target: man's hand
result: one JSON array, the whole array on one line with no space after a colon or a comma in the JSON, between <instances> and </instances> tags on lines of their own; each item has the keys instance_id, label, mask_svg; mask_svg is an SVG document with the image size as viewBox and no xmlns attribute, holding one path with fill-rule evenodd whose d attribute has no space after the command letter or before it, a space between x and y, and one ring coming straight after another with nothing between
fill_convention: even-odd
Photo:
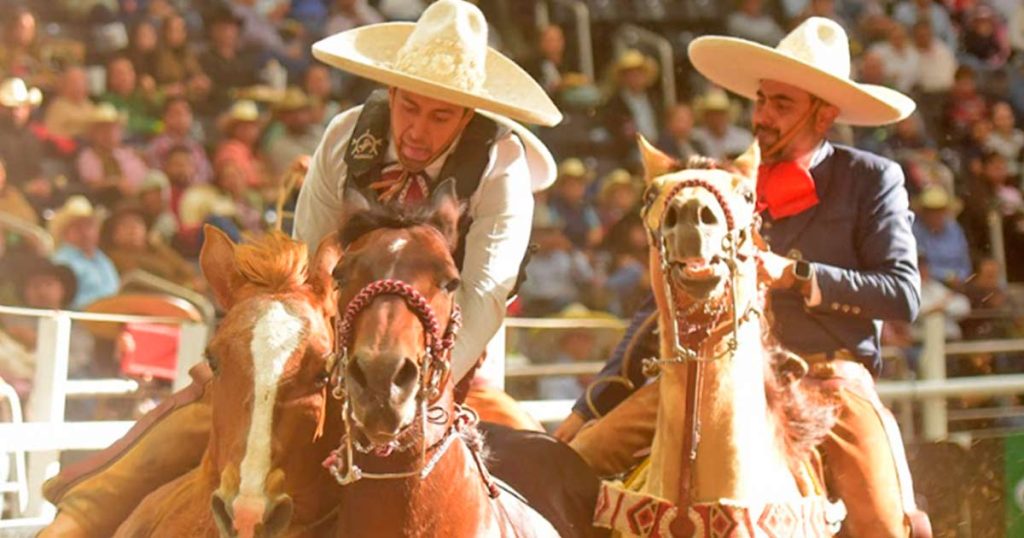
<instances>
[{"instance_id":1,"label":"man's hand","mask_svg":"<svg viewBox=\"0 0 1024 538\"><path fill-rule=\"evenodd\" d=\"M576 412L572 412L556 429L553 433L553 436L563 442L568 443L575 437L587 420Z\"/></svg>"},{"instance_id":2,"label":"man's hand","mask_svg":"<svg viewBox=\"0 0 1024 538\"><path fill-rule=\"evenodd\" d=\"M796 262L789 258L784 257L767 250L759 252L758 257L759 278L768 283L772 289L790 289L795 283L794 267Z\"/></svg>"}]
</instances>

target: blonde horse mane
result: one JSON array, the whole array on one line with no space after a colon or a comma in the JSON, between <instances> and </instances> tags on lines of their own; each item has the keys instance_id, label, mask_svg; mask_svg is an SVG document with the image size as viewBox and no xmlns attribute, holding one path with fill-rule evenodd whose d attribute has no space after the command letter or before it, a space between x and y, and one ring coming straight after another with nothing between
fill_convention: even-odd
<instances>
[{"instance_id":1,"label":"blonde horse mane","mask_svg":"<svg viewBox=\"0 0 1024 538\"><path fill-rule=\"evenodd\" d=\"M292 239L280 231L274 231L257 240L237 245L234 254L237 269L246 282L268 292L275 293L299 290L306 284L309 270L308 249L305 244Z\"/></svg>"}]
</instances>

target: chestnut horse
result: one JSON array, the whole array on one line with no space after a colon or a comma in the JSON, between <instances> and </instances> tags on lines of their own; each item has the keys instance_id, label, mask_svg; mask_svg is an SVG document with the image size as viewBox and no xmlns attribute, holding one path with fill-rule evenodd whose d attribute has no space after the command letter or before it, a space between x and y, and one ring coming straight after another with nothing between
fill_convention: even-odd
<instances>
[{"instance_id":1,"label":"chestnut horse","mask_svg":"<svg viewBox=\"0 0 1024 538\"><path fill-rule=\"evenodd\" d=\"M352 189L346 193L346 215L353 215L341 229L344 254L334 274L339 283L341 311L335 338L339 351L335 380L336 394L343 402L342 418L347 432L327 465L343 487L337 527L338 536L443 536L447 537L512 536L587 536L604 533L592 528L591 519L599 481L573 451L544 434L487 428L487 443L498 442L493 448L499 474L518 489L526 499L489 473L476 413L456 402L449 361L460 317L455 297L460 275L451 253L456 245L460 210L452 180L437 187L428 205L414 215L397 215L374 205Z\"/></svg>"},{"instance_id":2,"label":"chestnut horse","mask_svg":"<svg viewBox=\"0 0 1024 538\"><path fill-rule=\"evenodd\" d=\"M594 517L597 523L634 536L784 536L813 537L833 535L844 512L825 498L820 461L813 450L835 422L835 408L819 392L808 390L778 367L786 360L804 367L800 360L785 354L770 340L764 316L766 291L759 283L755 192L759 155L756 144L734 163L722 163L700 158L692 160L688 169L677 171L672 160L641 140L647 187L643 217L651 242L651 280L659 312L660 356L645 362L649 372L660 371L659 382L643 390L659 390L656 430L649 461L627 486L606 482Z\"/></svg>"},{"instance_id":3,"label":"chestnut horse","mask_svg":"<svg viewBox=\"0 0 1024 538\"><path fill-rule=\"evenodd\" d=\"M242 537L315 536L330 532L337 503L338 488L320 464L340 432L337 419L325 424L328 375L333 346L330 322L336 311L334 284L330 274L340 255L333 236L323 242L312 260L308 261L306 247L276 232L255 243L235 246L221 231L207 225L200 259L202 269L220 305L227 311L205 353L215 374L211 383L212 427L208 445L200 466L151 493L119 528L116 536L237 536Z\"/></svg>"}]
</instances>

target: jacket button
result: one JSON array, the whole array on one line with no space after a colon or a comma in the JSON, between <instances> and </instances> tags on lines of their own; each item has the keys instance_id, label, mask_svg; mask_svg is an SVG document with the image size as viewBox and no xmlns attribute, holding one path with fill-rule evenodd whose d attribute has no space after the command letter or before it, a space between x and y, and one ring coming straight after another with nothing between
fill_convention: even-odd
<instances>
[{"instance_id":1,"label":"jacket button","mask_svg":"<svg viewBox=\"0 0 1024 538\"><path fill-rule=\"evenodd\" d=\"M851 312L856 315L857 315L861 313L861 308L856 306L853 306Z\"/></svg>"},{"instance_id":2,"label":"jacket button","mask_svg":"<svg viewBox=\"0 0 1024 538\"><path fill-rule=\"evenodd\" d=\"M842 312L847 313L849 313L851 309L850 305L844 305L846 304L842 305Z\"/></svg>"},{"instance_id":3,"label":"jacket button","mask_svg":"<svg viewBox=\"0 0 1024 538\"><path fill-rule=\"evenodd\" d=\"M834 310L839 310L840 306L839 303L834 302L834 303L831 304L831 308Z\"/></svg>"}]
</instances>

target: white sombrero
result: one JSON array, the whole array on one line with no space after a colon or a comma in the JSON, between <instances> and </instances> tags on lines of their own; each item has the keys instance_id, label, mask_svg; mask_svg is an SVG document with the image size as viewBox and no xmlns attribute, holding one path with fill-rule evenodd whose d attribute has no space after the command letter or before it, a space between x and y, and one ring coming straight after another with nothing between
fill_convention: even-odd
<instances>
[{"instance_id":1,"label":"white sombrero","mask_svg":"<svg viewBox=\"0 0 1024 538\"><path fill-rule=\"evenodd\" d=\"M503 115L525 123L553 126L561 121L562 115L541 86L517 64L499 52L487 46L487 23L478 7L462 0L439 0L428 7L416 23L383 23L364 26L327 37L314 44L311 51L316 58L332 66L381 83L455 104Z\"/></svg>"},{"instance_id":2,"label":"white sombrero","mask_svg":"<svg viewBox=\"0 0 1024 538\"><path fill-rule=\"evenodd\" d=\"M897 91L881 86L857 83L850 79L851 67L848 36L840 25L828 18L812 17L802 23L785 37L775 49L742 39L720 36L704 36L691 41L688 51L690 59L695 69L714 83L745 97L755 100L760 80L768 79L800 87L839 108L838 122L861 126L884 125L904 119L914 111L916 105L912 99Z\"/></svg>"}]
</instances>

